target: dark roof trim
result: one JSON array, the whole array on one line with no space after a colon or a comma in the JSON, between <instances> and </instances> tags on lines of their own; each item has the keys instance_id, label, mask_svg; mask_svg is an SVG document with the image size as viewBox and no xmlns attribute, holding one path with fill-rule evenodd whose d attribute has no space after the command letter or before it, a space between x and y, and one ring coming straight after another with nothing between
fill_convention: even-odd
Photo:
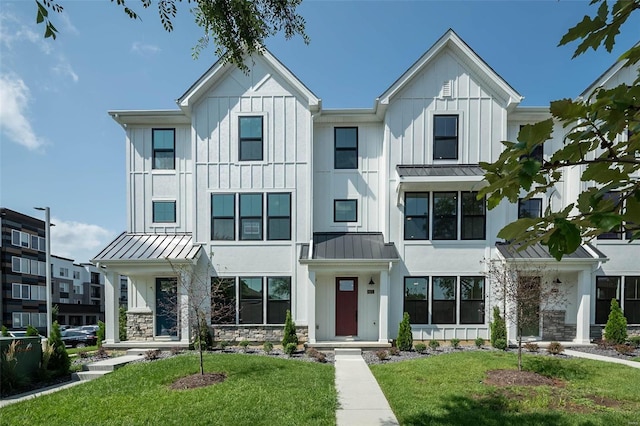
<instances>
[{"instance_id":1,"label":"dark roof trim","mask_svg":"<svg viewBox=\"0 0 640 426\"><path fill-rule=\"evenodd\" d=\"M398 165L396 168L400 177L425 177L444 176L451 177L484 176L484 170L479 165L475 164L445 165L428 165Z\"/></svg>"}]
</instances>

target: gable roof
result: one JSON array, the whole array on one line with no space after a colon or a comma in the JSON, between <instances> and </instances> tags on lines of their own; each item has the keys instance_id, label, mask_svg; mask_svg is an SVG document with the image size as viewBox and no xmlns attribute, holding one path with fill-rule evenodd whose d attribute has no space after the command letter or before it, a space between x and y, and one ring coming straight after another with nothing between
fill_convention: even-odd
<instances>
[{"instance_id":1,"label":"gable roof","mask_svg":"<svg viewBox=\"0 0 640 426\"><path fill-rule=\"evenodd\" d=\"M380 104L388 104L391 98L398 93L405 87L442 52L446 49L450 49L459 54L460 56L471 69L486 77L486 81L495 91L503 96L506 100L507 108L514 108L524 98L514 89L499 75L478 55L450 28L446 33L386 90L379 98Z\"/></svg>"}]
</instances>

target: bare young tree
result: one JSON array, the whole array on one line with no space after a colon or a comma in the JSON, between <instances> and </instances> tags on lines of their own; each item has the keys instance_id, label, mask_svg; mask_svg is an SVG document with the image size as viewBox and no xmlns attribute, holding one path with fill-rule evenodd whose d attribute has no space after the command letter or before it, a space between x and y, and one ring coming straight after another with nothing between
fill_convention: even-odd
<instances>
[{"instance_id":1,"label":"bare young tree","mask_svg":"<svg viewBox=\"0 0 640 426\"><path fill-rule=\"evenodd\" d=\"M507 323L515 326L518 346L518 369L522 371L522 346L523 336L536 334L540 323L540 315L546 310L553 307L566 304L566 292L551 283L549 271L543 265L526 262L509 262L502 260L485 260L485 274L490 282L494 300L499 300L502 306L502 312Z\"/></svg>"}]
</instances>

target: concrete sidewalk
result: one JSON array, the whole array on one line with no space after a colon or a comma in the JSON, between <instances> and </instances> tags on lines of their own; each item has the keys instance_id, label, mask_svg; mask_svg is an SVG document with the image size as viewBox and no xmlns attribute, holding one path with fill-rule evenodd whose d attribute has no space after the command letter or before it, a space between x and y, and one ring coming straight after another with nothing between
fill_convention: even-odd
<instances>
[{"instance_id":1,"label":"concrete sidewalk","mask_svg":"<svg viewBox=\"0 0 640 426\"><path fill-rule=\"evenodd\" d=\"M335 349L335 379L338 396L339 407L336 413L337 426L354 426L395 425L399 424L376 380L362 357L360 349Z\"/></svg>"},{"instance_id":2,"label":"concrete sidewalk","mask_svg":"<svg viewBox=\"0 0 640 426\"><path fill-rule=\"evenodd\" d=\"M576 357L594 360L613 363L621 364L629 366L635 368L640 368L640 362L633 361L616 358L612 357L604 356L566 349L565 348L564 354Z\"/></svg>"}]
</instances>

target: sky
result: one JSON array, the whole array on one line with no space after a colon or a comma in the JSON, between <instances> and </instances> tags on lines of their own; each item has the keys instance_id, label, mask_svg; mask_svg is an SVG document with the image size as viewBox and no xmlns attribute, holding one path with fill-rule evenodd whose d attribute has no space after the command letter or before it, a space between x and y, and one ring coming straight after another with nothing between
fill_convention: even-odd
<instances>
[{"instance_id":1,"label":"sky","mask_svg":"<svg viewBox=\"0 0 640 426\"><path fill-rule=\"evenodd\" d=\"M52 224L52 254L86 263L127 227L125 172L125 132L106 112L110 110L177 109L175 101L217 60L212 46L193 59L192 50L203 33L193 20L186 2L179 4L173 32L164 32L155 7L146 10L135 0L126 3L141 14L141 20L130 20L118 6L106 0L59 0L65 11L49 15L59 32L57 40L43 39L44 27L36 24L35 0L0 1L0 205L43 220L44 214L33 207L50 206ZM267 40L267 48L323 101L323 108L367 108L450 27L503 78L524 97L523 106L547 106L551 100L577 97L625 51L640 39L640 11L623 28L612 54L602 49L571 59L575 45L557 47L560 37L586 14L593 15L596 9L583 0L489 1L334 1L304 0L300 8L311 43L306 46L299 37L286 41L281 34Z\"/></svg>"}]
</instances>

